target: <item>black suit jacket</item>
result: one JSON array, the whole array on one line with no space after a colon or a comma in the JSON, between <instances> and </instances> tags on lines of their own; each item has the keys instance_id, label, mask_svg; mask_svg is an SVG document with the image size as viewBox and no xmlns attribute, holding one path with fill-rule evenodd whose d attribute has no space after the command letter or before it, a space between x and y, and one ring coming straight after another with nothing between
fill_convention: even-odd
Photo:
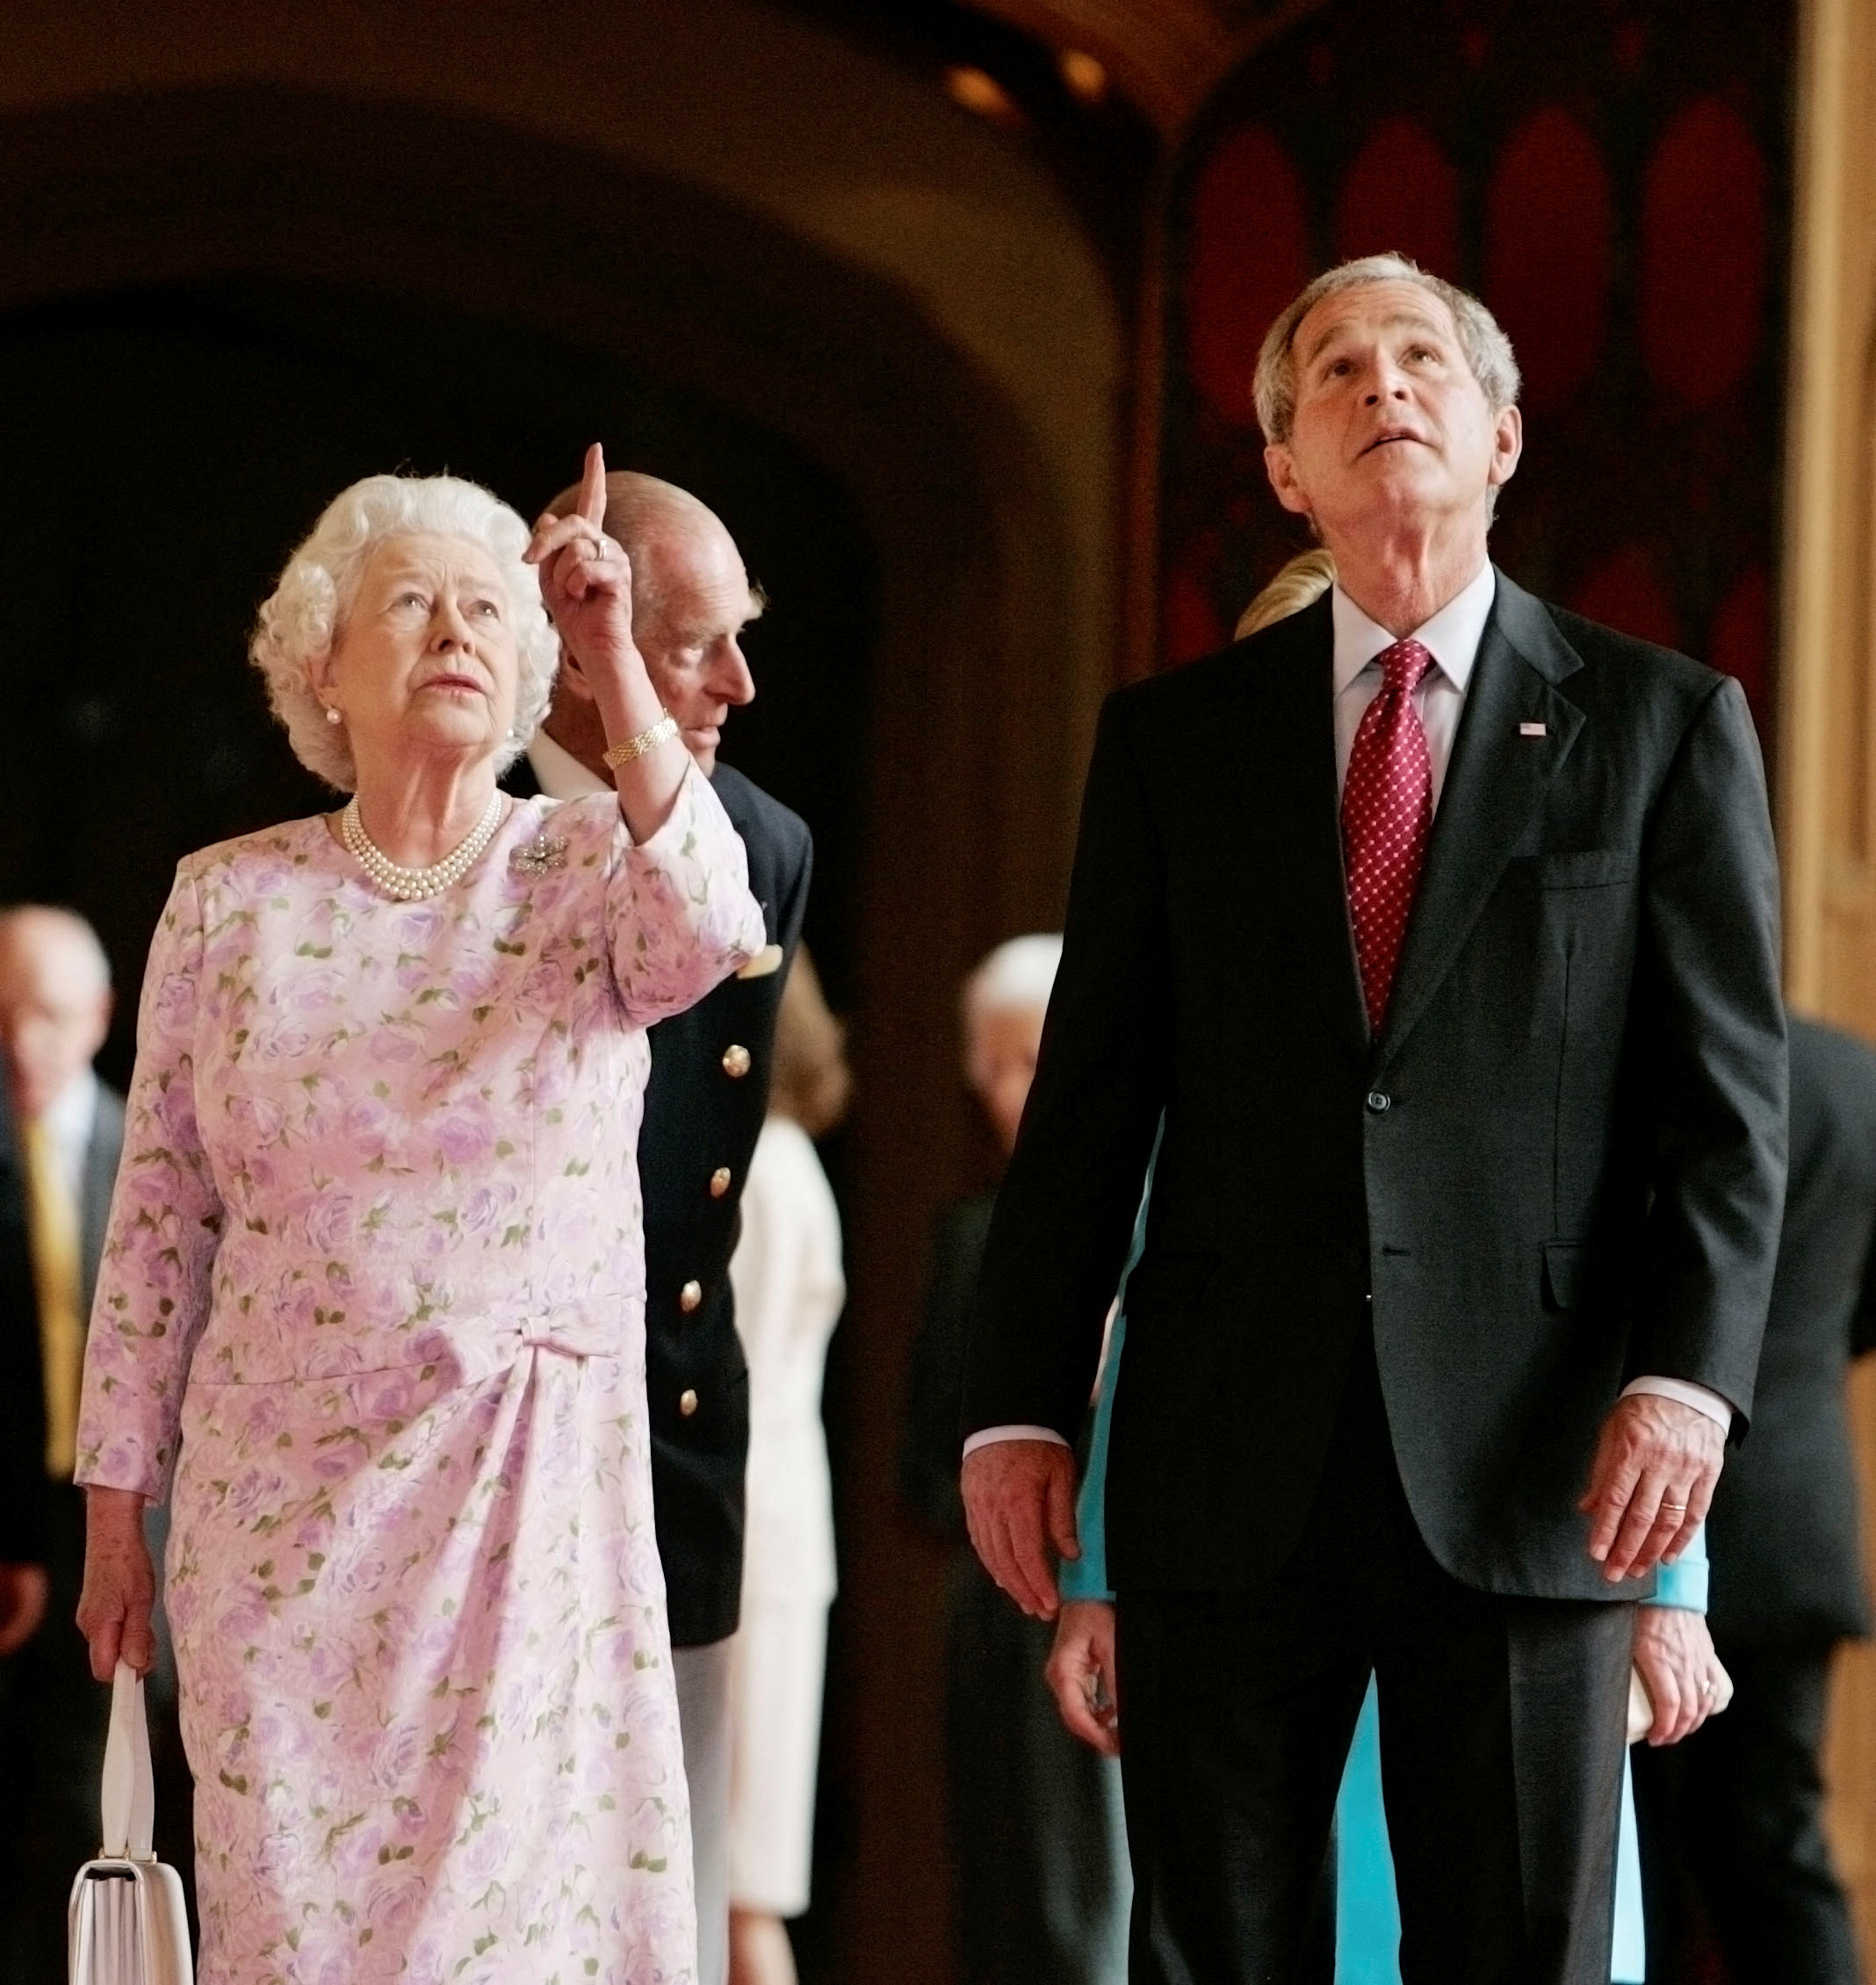
<instances>
[{"instance_id":1,"label":"black suit jacket","mask_svg":"<svg viewBox=\"0 0 1876 1985\"><path fill-rule=\"evenodd\" d=\"M1372 1327L1398 1467L1418 1524L1439 1562L1470 1585L1507 1594L1607 1599L1576 1508L1600 1424L1627 1378L1645 1372L1701 1382L1750 1411L1786 1171L1786 1051L1778 971L1777 877L1757 745L1736 682L1546 605L1501 576L1466 700L1383 1036L1369 1039L1353 962L1338 830L1329 599L1209 660L1116 693L1105 706L1088 782L1059 971L1021 1136L991 1227L963 1426L1040 1423L1075 1438L1160 1115L1166 1117L1144 1257L1132 1280L1108 1469L1108 1543L1119 1588L1205 1590L1256 1584L1289 1556L1312 1504L1356 1333Z\"/></svg>"},{"instance_id":2,"label":"black suit jacket","mask_svg":"<svg viewBox=\"0 0 1876 1985\"><path fill-rule=\"evenodd\" d=\"M927 1527L949 1543L963 1544L968 1540L958 1476L956 1427L963 1393L966 1348L995 1195L991 1189L946 1207L936 1225L921 1328L913 1348L899 1468L901 1489L910 1506Z\"/></svg>"},{"instance_id":3,"label":"black suit jacket","mask_svg":"<svg viewBox=\"0 0 1876 1985\"><path fill-rule=\"evenodd\" d=\"M674 1645L704 1645L732 1635L739 1622L748 1424L747 1370L735 1325L728 1265L740 1233L740 1199L768 1104L776 1015L787 969L798 945L812 870L812 838L803 819L720 761L711 783L747 848L749 887L762 906L768 943L783 948L781 969L725 981L694 1007L650 1029L651 1064L638 1155L645 1215L647 1380L655 1517ZM523 758L503 783L526 796L539 790ZM732 1075L725 1057L737 1046L747 1053L747 1072ZM683 1310L683 1290L695 1281L702 1298L694 1311ZM720 1168L731 1173L726 1191L713 1196L711 1181Z\"/></svg>"},{"instance_id":4,"label":"black suit jacket","mask_svg":"<svg viewBox=\"0 0 1876 1985\"><path fill-rule=\"evenodd\" d=\"M1844 1391L1848 1361L1876 1346L1876 1053L1845 1034L1794 1017L1790 1023L1790 1173L1783 1230L1757 1380L1752 1437L1728 1462L1716 1492L1707 1529L1712 1572L1711 1625L1721 1642L1812 1642L1867 1634L1871 1625L1859 1534L1858 1497Z\"/></svg>"},{"instance_id":5,"label":"black suit jacket","mask_svg":"<svg viewBox=\"0 0 1876 1985\"><path fill-rule=\"evenodd\" d=\"M42 1558L47 1544L44 1389L37 1298L30 1252L24 1170L12 1114L0 1092L0 1561ZM83 1317L89 1319L124 1136L124 1103L118 1093L101 1084L90 1142L87 1149L80 1203Z\"/></svg>"}]
</instances>

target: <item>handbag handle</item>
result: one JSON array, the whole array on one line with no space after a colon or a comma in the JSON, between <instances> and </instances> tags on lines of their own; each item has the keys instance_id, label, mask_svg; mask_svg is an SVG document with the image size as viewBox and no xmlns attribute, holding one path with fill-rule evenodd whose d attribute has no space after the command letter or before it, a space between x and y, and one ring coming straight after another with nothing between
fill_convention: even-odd
<instances>
[{"instance_id":1,"label":"handbag handle","mask_svg":"<svg viewBox=\"0 0 1876 1985\"><path fill-rule=\"evenodd\" d=\"M141 1678L121 1659L116 1666L102 1781L103 1858L149 1861L153 1857L154 1781Z\"/></svg>"}]
</instances>

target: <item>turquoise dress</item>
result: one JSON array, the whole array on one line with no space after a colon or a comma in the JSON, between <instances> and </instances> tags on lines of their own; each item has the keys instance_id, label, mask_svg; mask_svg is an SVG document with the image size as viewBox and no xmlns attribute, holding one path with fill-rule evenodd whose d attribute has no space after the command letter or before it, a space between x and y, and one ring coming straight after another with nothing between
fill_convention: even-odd
<instances>
[{"instance_id":1,"label":"turquoise dress","mask_svg":"<svg viewBox=\"0 0 1876 1985\"><path fill-rule=\"evenodd\" d=\"M1372 1678L1353 1741L1337 1807L1337 1985L1399 1985L1400 1918L1382 1791L1377 1695ZM1077 1521L1082 1556L1060 1568L1059 1588L1064 1600L1112 1601L1106 1572L1105 1477L1116 1370L1124 1341L1126 1281L1143 1250L1151 1180L1150 1172L1105 1356L1086 1470L1078 1499ZM1643 1985L1646 1974L1640 1862L1630 1774L1625 1758L1611 1985ZM1708 1572L1703 1531L1677 1565L1661 1569L1652 1605L1670 1605L1706 1613Z\"/></svg>"}]
</instances>

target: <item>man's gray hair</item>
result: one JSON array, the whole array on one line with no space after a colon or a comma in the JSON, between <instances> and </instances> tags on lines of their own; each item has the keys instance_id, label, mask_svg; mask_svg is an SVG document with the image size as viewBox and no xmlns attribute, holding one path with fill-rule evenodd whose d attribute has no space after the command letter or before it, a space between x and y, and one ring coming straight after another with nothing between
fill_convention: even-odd
<instances>
[{"instance_id":1,"label":"man's gray hair","mask_svg":"<svg viewBox=\"0 0 1876 1985\"><path fill-rule=\"evenodd\" d=\"M1509 339L1486 307L1477 298L1419 267L1406 257L1392 253L1366 256L1344 263L1317 276L1276 319L1263 341L1255 371L1254 396L1259 420L1267 444L1289 441L1296 397L1295 335L1305 317L1323 300L1360 285L1392 281L1413 284L1441 301L1451 314L1464 356L1494 415L1516 403L1521 380Z\"/></svg>"},{"instance_id":2,"label":"man's gray hair","mask_svg":"<svg viewBox=\"0 0 1876 1985\"><path fill-rule=\"evenodd\" d=\"M989 1013L1044 1008L1048 1005L1063 949L1062 935L1053 933L1036 933L1007 940L983 959L965 981L961 1001L967 1027Z\"/></svg>"},{"instance_id":3,"label":"man's gray hair","mask_svg":"<svg viewBox=\"0 0 1876 1985\"><path fill-rule=\"evenodd\" d=\"M504 579L517 650L518 673L514 730L495 757L498 773L518 757L546 713L560 651L542 603L536 573L522 560L531 534L516 512L487 489L458 478L376 475L355 483L334 500L290 559L271 596L262 606L249 651L265 681L271 705L301 764L342 792L355 790L356 768L346 725L331 725L312 683L309 668L328 653L342 633L369 553L385 538L430 533L467 540L486 551Z\"/></svg>"}]
</instances>

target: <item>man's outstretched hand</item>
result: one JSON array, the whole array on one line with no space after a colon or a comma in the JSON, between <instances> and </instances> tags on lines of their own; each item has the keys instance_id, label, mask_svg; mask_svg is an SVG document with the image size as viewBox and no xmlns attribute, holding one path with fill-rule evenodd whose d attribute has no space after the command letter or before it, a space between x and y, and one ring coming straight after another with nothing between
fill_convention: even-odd
<instances>
[{"instance_id":1,"label":"man's outstretched hand","mask_svg":"<svg viewBox=\"0 0 1876 1985\"><path fill-rule=\"evenodd\" d=\"M1724 1459L1726 1433L1718 1422L1695 1407L1655 1394L1634 1394L1620 1399L1603 1425L1589 1483L1577 1508L1593 1518L1587 1551L1611 1583L1647 1575L1663 1562L1672 1563L1687 1547L1706 1519Z\"/></svg>"},{"instance_id":2,"label":"man's outstretched hand","mask_svg":"<svg viewBox=\"0 0 1876 1985\"><path fill-rule=\"evenodd\" d=\"M963 1462L961 1483L970 1536L980 1559L998 1584L1029 1615L1044 1620L1055 1619L1060 1605L1050 1550L1070 1560L1080 1556L1074 1520L1074 1461L1069 1447L1054 1442L1018 1439L991 1443L974 1451Z\"/></svg>"}]
</instances>

